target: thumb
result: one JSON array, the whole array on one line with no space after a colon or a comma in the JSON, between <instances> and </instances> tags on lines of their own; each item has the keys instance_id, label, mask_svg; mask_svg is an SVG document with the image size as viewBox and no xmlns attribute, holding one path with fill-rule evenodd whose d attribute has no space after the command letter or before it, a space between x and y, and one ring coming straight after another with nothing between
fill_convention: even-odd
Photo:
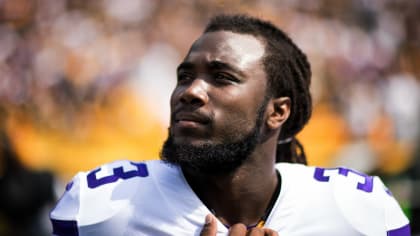
<instances>
[{"instance_id":1,"label":"thumb","mask_svg":"<svg viewBox=\"0 0 420 236\"><path fill-rule=\"evenodd\" d=\"M205 224L200 234L200 236L216 236L217 230L217 223L213 215L212 214L208 214L205 219Z\"/></svg>"}]
</instances>

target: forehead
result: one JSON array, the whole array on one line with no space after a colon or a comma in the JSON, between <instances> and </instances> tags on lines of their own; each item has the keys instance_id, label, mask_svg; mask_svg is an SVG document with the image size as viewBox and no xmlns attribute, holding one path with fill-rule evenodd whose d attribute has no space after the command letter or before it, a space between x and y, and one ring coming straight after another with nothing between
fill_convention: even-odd
<instances>
[{"instance_id":1,"label":"forehead","mask_svg":"<svg viewBox=\"0 0 420 236\"><path fill-rule=\"evenodd\" d=\"M250 66L261 64L261 60L264 55L265 49L263 43L255 37L251 35L235 33L228 31L218 31L214 32L209 32L202 35L192 46L185 60L186 61L191 61L202 60L210 62L211 61L222 61L233 65L240 69L245 69Z\"/></svg>"}]
</instances>

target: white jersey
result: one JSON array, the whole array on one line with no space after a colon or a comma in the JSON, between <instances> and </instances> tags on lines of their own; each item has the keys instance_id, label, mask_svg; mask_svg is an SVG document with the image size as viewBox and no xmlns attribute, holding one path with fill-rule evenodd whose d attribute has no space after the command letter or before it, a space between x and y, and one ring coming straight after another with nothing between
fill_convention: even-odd
<instances>
[{"instance_id":1,"label":"white jersey","mask_svg":"<svg viewBox=\"0 0 420 236\"><path fill-rule=\"evenodd\" d=\"M205 216L211 212L195 194L186 181L179 167L166 164L161 161L150 161L142 163L126 161L117 161L103 166L90 172L79 173L68 186L64 194L50 215L55 235L123 236L134 235L199 235L205 220ZM409 222L396 201L378 177L372 177L344 168L334 168L328 169L304 166L299 164L280 163L276 165L282 180L280 194L264 226L278 231L279 235L292 236L316 235L331 236L369 235L376 236L410 236ZM228 229L218 220L218 235L227 235Z\"/></svg>"}]
</instances>

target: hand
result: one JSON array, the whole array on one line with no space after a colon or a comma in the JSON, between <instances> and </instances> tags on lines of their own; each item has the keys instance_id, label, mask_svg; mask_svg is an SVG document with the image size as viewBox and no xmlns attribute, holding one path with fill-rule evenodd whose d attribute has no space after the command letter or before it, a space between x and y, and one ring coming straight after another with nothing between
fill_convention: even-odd
<instances>
[{"instance_id":1,"label":"hand","mask_svg":"<svg viewBox=\"0 0 420 236\"><path fill-rule=\"evenodd\" d=\"M278 236L278 233L270 229L266 228L256 228L256 227L249 230L247 230L245 225L243 224L238 223L230 227L229 230L228 236ZM200 234L200 236L216 236L217 230L217 222L214 216L210 214L206 216L206 222Z\"/></svg>"}]
</instances>

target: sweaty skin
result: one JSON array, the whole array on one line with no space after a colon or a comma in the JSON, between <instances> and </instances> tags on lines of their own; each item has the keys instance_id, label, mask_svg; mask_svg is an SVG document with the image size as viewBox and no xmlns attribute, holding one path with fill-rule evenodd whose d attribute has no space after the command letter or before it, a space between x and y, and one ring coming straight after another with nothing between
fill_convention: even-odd
<instances>
[{"instance_id":1,"label":"sweaty skin","mask_svg":"<svg viewBox=\"0 0 420 236\"><path fill-rule=\"evenodd\" d=\"M185 59L179 66L177 72L178 82L171 98L171 109L175 116L171 121L171 129L175 143L187 143L198 145L206 143L215 144L234 141L238 139L239 134L249 132L254 126L257 110L264 99L266 84L265 72L261 60L264 53L264 47L261 42L252 36L230 33L232 32L222 32L206 33L195 42ZM196 117L190 117L195 113Z\"/></svg>"}]
</instances>

